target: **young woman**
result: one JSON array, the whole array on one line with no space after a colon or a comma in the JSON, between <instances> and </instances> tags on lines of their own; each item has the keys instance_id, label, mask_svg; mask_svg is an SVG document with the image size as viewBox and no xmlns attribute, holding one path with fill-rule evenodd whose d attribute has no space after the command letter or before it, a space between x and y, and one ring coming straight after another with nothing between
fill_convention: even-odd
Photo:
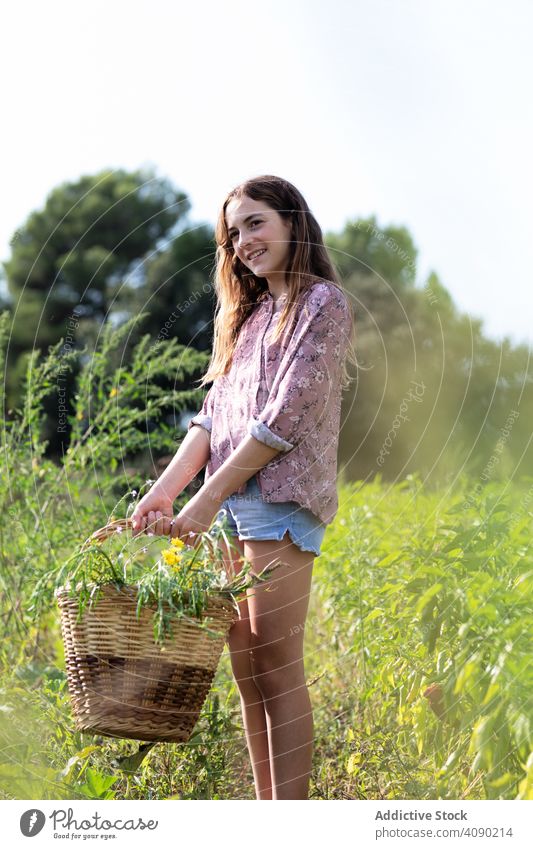
<instances>
[{"instance_id":1,"label":"young woman","mask_svg":"<svg viewBox=\"0 0 533 849\"><path fill-rule=\"evenodd\" d=\"M324 246L321 230L300 192L290 182L268 175L246 181L227 194L216 227L217 258L215 284L217 297L212 358L200 385L212 382L200 412L189 423L188 431L174 459L133 513L134 535L150 529L159 534L177 536L193 545L195 533L206 530L224 509L232 532L230 547L223 549L228 575L238 573L244 556L258 573L269 563L281 562L266 584L254 589L240 605L240 618L230 631L229 645L232 667L239 688L245 730L258 799L307 799L314 741L312 711L304 673L303 640L314 558L319 555L325 529L337 513L336 473L342 389L347 385L346 358L356 362L353 346L353 313ZM173 500L207 463L204 485L173 520Z\"/></svg>"}]
</instances>

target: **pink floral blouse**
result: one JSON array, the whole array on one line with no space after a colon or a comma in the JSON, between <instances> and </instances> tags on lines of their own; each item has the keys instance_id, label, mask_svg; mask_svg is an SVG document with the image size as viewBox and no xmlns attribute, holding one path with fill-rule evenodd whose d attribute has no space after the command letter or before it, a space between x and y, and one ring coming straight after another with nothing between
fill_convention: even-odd
<instances>
[{"instance_id":1,"label":"pink floral blouse","mask_svg":"<svg viewBox=\"0 0 533 849\"><path fill-rule=\"evenodd\" d=\"M312 512L325 524L332 522L338 509L336 481L338 441L340 424L342 366L347 350L351 328L351 313L347 300L341 291L330 282L322 281L314 284L300 296L301 302L286 334L273 343L271 339L279 314L274 312L274 301L268 290L262 294L254 310L241 327L230 370L213 382L205 398L200 412L189 421L188 430L196 423L211 432L211 452L205 475L205 481L222 465L248 433L280 452L256 474L264 502L295 501ZM245 487L244 483L236 492L243 494Z\"/></svg>"}]
</instances>

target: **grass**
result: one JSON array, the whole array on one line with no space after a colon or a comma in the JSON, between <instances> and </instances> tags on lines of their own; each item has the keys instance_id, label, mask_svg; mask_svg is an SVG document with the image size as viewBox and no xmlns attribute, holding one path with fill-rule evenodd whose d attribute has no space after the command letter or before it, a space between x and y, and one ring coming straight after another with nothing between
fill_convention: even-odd
<instances>
[{"instance_id":1,"label":"grass","mask_svg":"<svg viewBox=\"0 0 533 849\"><path fill-rule=\"evenodd\" d=\"M429 488L415 475L391 485L379 479L340 486L340 509L325 538L322 556L316 560L306 634L306 670L314 712L315 745L310 797L316 799L533 799L533 608L533 574L531 550L533 479L488 482L481 488L465 475L450 485ZM30 609L35 587L49 586L78 545L113 515L126 516L145 481L121 475L117 458L139 447L139 404L154 417L170 403L193 406L191 393L161 393L152 377L173 370L191 374L200 362L175 345L151 346L143 339L129 369L113 366L113 355L128 327L104 333L103 350L84 365L79 379L71 447L60 466L48 459L42 436L42 403L66 361L57 348L29 361L23 406L3 423L0 493L3 521L0 525L0 615L5 636L0 649L0 798L9 799L255 799L238 698L226 650L203 712L189 744L141 744L84 734L74 728L67 689L58 610L45 591L36 617ZM164 426L154 429L154 451L175 451L177 436ZM5 336L6 322L0 319L0 337Z\"/></svg>"}]
</instances>

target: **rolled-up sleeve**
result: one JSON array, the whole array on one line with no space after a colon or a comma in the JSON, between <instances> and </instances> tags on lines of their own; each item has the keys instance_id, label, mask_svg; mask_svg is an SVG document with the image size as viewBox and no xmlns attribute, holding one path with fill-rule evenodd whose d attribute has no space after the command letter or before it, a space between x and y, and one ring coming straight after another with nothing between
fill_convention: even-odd
<instances>
[{"instance_id":1,"label":"rolled-up sleeve","mask_svg":"<svg viewBox=\"0 0 533 849\"><path fill-rule=\"evenodd\" d=\"M187 428L188 432L194 424L199 425L211 433L212 427L213 405L213 389L214 385L212 385L208 391L204 399L201 410L193 417L190 419Z\"/></svg>"},{"instance_id":2,"label":"rolled-up sleeve","mask_svg":"<svg viewBox=\"0 0 533 849\"><path fill-rule=\"evenodd\" d=\"M249 421L248 430L256 439L282 452L288 452L311 434L323 416L331 400L329 388L342 380L342 370L351 332L351 310L341 291L334 294L313 298L302 312L290 342L282 359L264 409Z\"/></svg>"}]
</instances>

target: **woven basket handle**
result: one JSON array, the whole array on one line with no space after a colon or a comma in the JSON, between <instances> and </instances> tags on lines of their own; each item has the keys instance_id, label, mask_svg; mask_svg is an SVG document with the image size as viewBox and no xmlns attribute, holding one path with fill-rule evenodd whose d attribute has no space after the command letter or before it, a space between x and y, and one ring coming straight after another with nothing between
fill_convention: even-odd
<instances>
[{"instance_id":1,"label":"woven basket handle","mask_svg":"<svg viewBox=\"0 0 533 849\"><path fill-rule=\"evenodd\" d=\"M125 518L110 522L110 523L92 533L88 539L83 544L82 548L96 542L102 542L117 532L119 533L126 530L131 530L133 526L132 518Z\"/></svg>"},{"instance_id":2,"label":"woven basket handle","mask_svg":"<svg viewBox=\"0 0 533 849\"><path fill-rule=\"evenodd\" d=\"M83 544L82 548L96 542L102 542L115 533L133 529L133 522L131 518L125 518L111 522L94 532ZM266 564L259 574L259 578L274 571L279 567L287 564L280 560ZM201 543L199 539L194 547L198 547Z\"/></svg>"},{"instance_id":3,"label":"woven basket handle","mask_svg":"<svg viewBox=\"0 0 533 849\"><path fill-rule=\"evenodd\" d=\"M83 544L82 548L83 548L91 544L102 542L111 536L118 532L133 530L133 522L131 518L125 518L113 521L101 528L95 531ZM193 548L198 548L201 544L201 539L198 539Z\"/></svg>"}]
</instances>

